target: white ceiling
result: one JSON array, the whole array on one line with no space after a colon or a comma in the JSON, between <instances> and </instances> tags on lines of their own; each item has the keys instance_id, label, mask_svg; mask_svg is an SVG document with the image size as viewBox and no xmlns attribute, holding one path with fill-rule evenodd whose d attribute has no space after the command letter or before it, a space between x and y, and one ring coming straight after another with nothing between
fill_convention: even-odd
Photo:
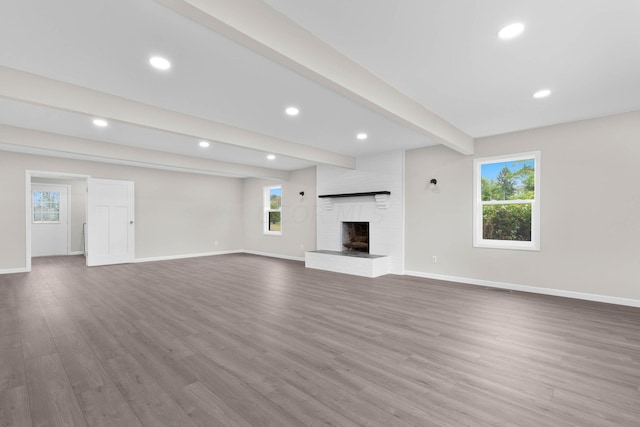
<instances>
[{"instance_id":1,"label":"white ceiling","mask_svg":"<svg viewBox=\"0 0 640 427\"><path fill-rule=\"evenodd\" d=\"M478 137L640 109L640 2L636 0L576 0L554 1L400 0L392 1L350 0L264 0L268 4L346 56L470 136ZM352 157L398 149L408 149L440 143L433 135L342 93L316 79L310 79L151 0L19 0L0 3L0 65L256 133L304 147L311 147ZM19 100L4 99L0 91L0 123L66 135L248 165L288 170L311 166L314 158L277 146L267 137L257 150L217 142L206 150L198 147L198 134L173 133L130 122L113 122L104 130L91 125L91 110L71 112ZM495 36L500 26L517 20L527 25L522 37L504 42ZM146 62L151 54L165 55L174 63L168 73L151 69ZM531 93L546 86L554 92L545 100L532 100ZM287 105L299 106L301 114L293 119L282 112ZM355 135L362 130L370 135L366 141L357 141ZM278 156L275 161L266 161L266 154L277 150ZM224 4L226 0L209 0L213 4Z\"/></svg>"},{"instance_id":2,"label":"white ceiling","mask_svg":"<svg viewBox=\"0 0 640 427\"><path fill-rule=\"evenodd\" d=\"M269 4L379 76L475 138L640 109L640 0L405 0L383 1L357 0L264 0ZM507 41L497 39L496 34L501 27L512 22L523 22L526 27L521 37ZM540 88L551 88L553 96L543 101L533 101L531 95Z\"/></svg>"}]
</instances>

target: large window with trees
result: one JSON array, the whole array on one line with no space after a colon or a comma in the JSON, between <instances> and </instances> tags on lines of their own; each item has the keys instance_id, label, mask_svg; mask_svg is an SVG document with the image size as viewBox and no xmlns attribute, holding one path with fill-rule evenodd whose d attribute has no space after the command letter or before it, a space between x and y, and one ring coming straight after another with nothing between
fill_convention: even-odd
<instances>
[{"instance_id":1,"label":"large window with trees","mask_svg":"<svg viewBox=\"0 0 640 427\"><path fill-rule=\"evenodd\" d=\"M510 249L540 250L540 152L530 152L513 155L475 159L474 164L474 246L479 247Z\"/></svg>"},{"instance_id":2,"label":"large window with trees","mask_svg":"<svg viewBox=\"0 0 640 427\"><path fill-rule=\"evenodd\" d=\"M280 235L282 234L282 186L269 186L264 188L264 230L265 234Z\"/></svg>"}]
</instances>

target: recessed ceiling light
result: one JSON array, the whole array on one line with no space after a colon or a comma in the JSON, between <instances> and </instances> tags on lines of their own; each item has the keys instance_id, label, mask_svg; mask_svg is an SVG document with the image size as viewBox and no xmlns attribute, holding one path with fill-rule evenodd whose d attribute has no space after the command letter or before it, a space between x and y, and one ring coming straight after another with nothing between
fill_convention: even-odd
<instances>
[{"instance_id":1,"label":"recessed ceiling light","mask_svg":"<svg viewBox=\"0 0 640 427\"><path fill-rule=\"evenodd\" d=\"M154 56L149 59L149 61L150 65L159 70L167 70L171 68L171 64L170 61L163 57L158 56Z\"/></svg>"},{"instance_id":2,"label":"recessed ceiling light","mask_svg":"<svg viewBox=\"0 0 640 427\"><path fill-rule=\"evenodd\" d=\"M546 98L547 97L551 94L551 90L547 89L543 89L538 91L533 94L533 98L538 99Z\"/></svg>"},{"instance_id":3,"label":"recessed ceiling light","mask_svg":"<svg viewBox=\"0 0 640 427\"><path fill-rule=\"evenodd\" d=\"M199 144L200 147L204 148L208 148L210 145L211 144L207 141L200 141Z\"/></svg>"},{"instance_id":4,"label":"recessed ceiling light","mask_svg":"<svg viewBox=\"0 0 640 427\"><path fill-rule=\"evenodd\" d=\"M514 23L507 25L500 29L498 33L499 38L504 40L514 38L518 36L523 32L524 28L524 24L520 23Z\"/></svg>"},{"instance_id":5,"label":"recessed ceiling light","mask_svg":"<svg viewBox=\"0 0 640 427\"><path fill-rule=\"evenodd\" d=\"M360 140L366 140L368 137L369 136L365 133L358 133L356 136L357 139Z\"/></svg>"},{"instance_id":6,"label":"recessed ceiling light","mask_svg":"<svg viewBox=\"0 0 640 427\"><path fill-rule=\"evenodd\" d=\"M273 154L269 154L268 156L267 154L267 159L269 160L273 160L277 157Z\"/></svg>"},{"instance_id":7,"label":"recessed ceiling light","mask_svg":"<svg viewBox=\"0 0 640 427\"><path fill-rule=\"evenodd\" d=\"M100 127L104 127L108 126L108 122L106 120L102 119L94 119L93 122L94 125Z\"/></svg>"},{"instance_id":8,"label":"recessed ceiling light","mask_svg":"<svg viewBox=\"0 0 640 427\"><path fill-rule=\"evenodd\" d=\"M299 109L296 107L291 106L291 107L286 108L285 113L290 116L297 116L299 113Z\"/></svg>"}]
</instances>

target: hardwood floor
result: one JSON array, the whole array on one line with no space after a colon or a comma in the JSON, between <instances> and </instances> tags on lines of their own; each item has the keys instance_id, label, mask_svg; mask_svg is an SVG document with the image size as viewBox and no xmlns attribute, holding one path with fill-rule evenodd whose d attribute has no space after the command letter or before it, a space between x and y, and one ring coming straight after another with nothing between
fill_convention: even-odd
<instances>
[{"instance_id":1,"label":"hardwood floor","mask_svg":"<svg viewBox=\"0 0 640 427\"><path fill-rule=\"evenodd\" d=\"M0 422L2 426L163 426L296 426L300 425L371 426L640 426L640 309L397 276L370 279L305 269L302 263L245 255L226 255L164 262L85 268L83 257L34 258L32 273L0 276Z\"/></svg>"}]
</instances>

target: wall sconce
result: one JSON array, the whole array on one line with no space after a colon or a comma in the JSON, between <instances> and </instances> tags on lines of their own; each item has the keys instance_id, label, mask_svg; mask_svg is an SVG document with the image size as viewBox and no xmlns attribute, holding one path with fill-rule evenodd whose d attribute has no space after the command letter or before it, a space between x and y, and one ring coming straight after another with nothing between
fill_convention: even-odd
<instances>
[{"instance_id":1,"label":"wall sconce","mask_svg":"<svg viewBox=\"0 0 640 427\"><path fill-rule=\"evenodd\" d=\"M300 191L299 193L300 199L301 202L302 200L303 202L305 193L304 191Z\"/></svg>"},{"instance_id":2,"label":"wall sconce","mask_svg":"<svg viewBox=\"0 0 640 427\"><path fill-rule=\"evenodd\" d=\"M437 179L433 178L430 180L429 187L428 185L429 190L433 192L437 192L439 191L439 187L437 185Z\"/></svg>"}]
</instances>

